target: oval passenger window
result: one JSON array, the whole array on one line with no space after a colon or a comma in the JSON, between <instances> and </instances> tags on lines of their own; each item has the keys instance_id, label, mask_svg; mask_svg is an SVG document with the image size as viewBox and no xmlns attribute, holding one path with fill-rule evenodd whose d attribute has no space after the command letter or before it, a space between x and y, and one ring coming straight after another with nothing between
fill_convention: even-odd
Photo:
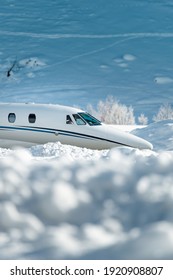
<instances>
[{"instance_id":1,"label":"oval passenger window","mask_svg":"<svg viewBox=\"0 0 173 280\"><path fill-rule=\"evenodd\" d=\"M34 114L29 114L28 119L29 123L35 123L36 119L36 115Z\"/></svg>"},{"instance_id":2,"label":"oval passenger window","mask_svg":"<svg viewBox=\"0 0 173 280\"><path fill-rule=\"evenodd\" d=\"M11 123L14 123L16 119L16 117L15 113L9 113L8 117L8 121Z\"/></svg>"}]
</instances>

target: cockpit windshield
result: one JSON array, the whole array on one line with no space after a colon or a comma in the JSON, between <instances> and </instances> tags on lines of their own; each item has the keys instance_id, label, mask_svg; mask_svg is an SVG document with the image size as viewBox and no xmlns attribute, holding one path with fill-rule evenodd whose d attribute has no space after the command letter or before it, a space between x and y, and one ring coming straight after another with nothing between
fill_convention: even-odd
<instances>
[{"instance_id":1,"label":"cockpit windshield","mask_svg":"<svg viewBox=\"0 0 173 280\"><path fill-rule=\"evenodd\" d=\"M101 125L101 121L98 120L94 117L88 113L87 113L82 112L77 114L81 117L82 117L83 120L91 126Z\"/></svg>"},{"instance_id":2,"label":"cockpit windshield","mask_svg":"<svg viewBox=\"0 0 173 280\"><path fill-rule=\"evenodd\" d=\"M94 117L88 113L82 112L78 112L80 113L74 114L72 115L77 125L84 125L89 124L91 126L101 125L101 121L98 120ZM68 114L66 117L66 124L70 124L73 123L73 122L70 116Z\"/></svg>"},{"instance_id":3,"label":"cockpit windshield","mask_svg":"<svg viewBox=\"0 0 173 280\"><path fill-rule=\"evenodd\" d=\"M73 117L77 125L86 125L86 122L81 118L79 114L73 114Z\"/></svg>"}]
</instances>

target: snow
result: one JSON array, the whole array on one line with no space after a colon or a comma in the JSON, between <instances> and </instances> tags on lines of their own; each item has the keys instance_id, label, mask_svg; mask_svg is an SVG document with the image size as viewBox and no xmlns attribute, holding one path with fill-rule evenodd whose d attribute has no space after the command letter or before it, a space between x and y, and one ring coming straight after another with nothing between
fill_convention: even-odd
<instances>
[{"instance_id":1,"label":"snow","mask_svg":"<svg viewBox=\"0 0 173 280\"><path fill-rule=\"evenodd\" d=\"M134 55L130 54L125 54L123 57L124 60L130 61L134 61L136 58Z\"/></svg>"},{"instance_id":2,"label":"snow","mask_svg":"<svg viewBox=\"0 0 173 280\"><path fill-rule=\"evenodd\" d=\"M169 77L157 77L156 76L155 81L157 84L162 84L160 85L164 84L162 85L166 84L173 83L173 79Z\"/></svg>"},{"instance_id":3,"label":"snow","mask_svg":"<svg viewBox=\"0 0 173 280\"><path fill-rule=\"evenodd\" d=\"M154 151L147 150L143 151L127 148L115 148L111 150L100 151L63 145L59 143L51 143L31 147L27 149L17 148L13 150L5 149L0 149L0 241L0 259L173 259L173 252L173 178L172 174L173 164L173 156L172 121L164 121L131 131L140 136L148 136L154 146ZM158 135L163 132L158 140Z\"/></svg>"},{"instance_id":4,"label":"snow","mask_svg":"<svg viewBox=\"0 0 173 280\"><path fill-rule=\"evenodd\" d=\"M0 47L0 100L4 102L24 102L55 103L67 105L77 105L85 109L89 103L96 107L99 100L105 100L108 95L112 95L122 104L134 107L134 112L138 117L142 113L146 115L150 122L162 104L168 102L172 103L172 40L173 36L172 27L173 7L168 0L163 1L113 0L98 0L81 4L80 0L74 2L69 0L51 1L44 0L40 1L26 1L2 0L0 23L0 34L2 43ZM16 60L16 64L8 78L7 72Z\"/></svg>"},{"instance_id":5,"label":"snow","mask_svg":"<svg viewBox=\"0 0 173 280\"><path fill-rule=\"evenodd\" d=\"M134 108L135 117L145 113L149 120L149 126L123 126L119 128L144 138L153 144L153 151L122 148L103 151L91 150L69 146L65 146L60 143L50 143L25 149L18 147L13 150L0 148L0 259L173 259L173 253L173 131L173 120L152 123L152 119L162 104L172 103L173 83L172 68L173 6L169 0L162 1L148 0L144 1L132 0L109 0L83 1L82 6L80 0L40 1L28 1L2 0L0 16L0 102L29 102L74 105L81 108L87 108L88 103L94 106L111 95L121 103Z\"/></svg>"},{"instance_id":6,"label":"snow","mask_svg":"<svg viewBox=\"0 0 173 280\"><path fill-rule=\"evenodd\" d=\"M164 120L166 121L162 121L151 124L142 129L138 129L134 130L133 131L134 134L146 139L147 140L152 143L154 143L154 147L155 151L172 151L173 149L173 120L168 120L170 121Z\"/></svg>"}]
</instances>

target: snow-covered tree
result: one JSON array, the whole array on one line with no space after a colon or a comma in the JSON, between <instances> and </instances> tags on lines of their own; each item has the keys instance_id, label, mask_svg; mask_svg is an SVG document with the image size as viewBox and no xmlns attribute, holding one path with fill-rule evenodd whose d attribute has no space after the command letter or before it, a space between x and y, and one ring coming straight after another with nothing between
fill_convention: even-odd
<instances>
[{"instance_id":1,"label":"snow-covered tree","mask_svg":"<svg viewBox=\"0 0 173 280\"><path fill-rule=\"evenodd\" d=\"M171 105L167 103L163 105L162 105L159 110L157 114L157 115L154 116L153 119L155 122L163 120L172 119L173 119L173 109Z\"/></svg>"},{"instance_id":2,"label":"snow-covered tree","mask_svg":"<svg viewBox=\"0 0 173 280\"><path fill-rule=\"evenodd\" d=\"M125 105L121 104L117 101L111 96L108 96L105 101L100 100L97 106L97 110L94 110L91 104L90 106L89 104L88 108L87 108L90 113L94 115L98 118L103 122L109 124L116 124L131 125L135 124L135 119L132 106L128 107Z\"/></svg>"},{"instance_id":3,"label":"snow-covered tree","mask_svg":"<svg viewBox=\"0 0 173 280\"><path fill-rule=\"evenodd\" d=\"M139 124L143 125L147 125L148 123L148 119L142 112L141 114L138 118L138 120Z\"/></svg>"}]
</instances>

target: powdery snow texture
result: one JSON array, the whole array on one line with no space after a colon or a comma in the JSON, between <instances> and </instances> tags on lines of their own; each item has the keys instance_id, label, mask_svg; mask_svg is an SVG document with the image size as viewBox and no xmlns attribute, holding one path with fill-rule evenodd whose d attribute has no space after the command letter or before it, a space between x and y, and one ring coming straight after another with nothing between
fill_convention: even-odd
<instances>
[{"instance_id":1,"label":"powdery snow texture","mask_svg":"<svg viewBox=\"0 0 173 280\"><path fill-rule=\"evenodd\" d=\"M30 149L0 150L0 218L0 259L173 259L173 178L172 174L173 166L173 152L161 150L157 141L155 151L141 151L133 149L121 148L108 151L94 151L68 146L64 146L58 143L35 146ZM169 121L159 124L155 124L155 136L157 130L162 129L162 141L166 142L164 135L170 139L171 133L170 128L173 124ZM138 134L154 134L154 124L138 131ZM152 138L155 147L156 136ZM171 148L171 140L169 139L169 151Z\"/></svg>"}]
</instances>

